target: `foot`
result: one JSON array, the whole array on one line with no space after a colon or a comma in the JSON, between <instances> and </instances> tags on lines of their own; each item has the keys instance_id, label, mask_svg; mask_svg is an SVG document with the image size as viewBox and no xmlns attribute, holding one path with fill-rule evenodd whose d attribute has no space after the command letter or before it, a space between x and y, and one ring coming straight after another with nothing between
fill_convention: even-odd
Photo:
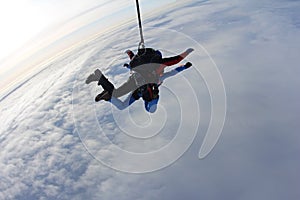
<instances>
[{"instance_id":1,"label":"foot","mask_svg":"<svg viewBox=\"0 0 300 200\"><path fill-rule=\"evenodd\" d=\"M109 101L111 98L111 94L110 96L109 92L104 90L104 91L96 96L95 101L98 102L102 100Z\"/></svg>"},{"instance_id":2,"label":"foot","mask_svg":"<svg viewBox=\"0 0 300 200\"><path fill-rule=\"evenodd\" d=\"M96 82L99 81L102 75L101 71L98 69L96 69L94 73L89 75L87 79L86 80L86 84L88 84L92 82Z\"/></svg>"},{"instance_id":3,"label":"foot","mask_svg":"<svg viewBox=\"0 0 300 200\"><path fill-rule=\"evenodd\" d=\"M186 67L184 68L189 68L193 65L192 64L191 62L187 62L184 66Z\"/></svg>"}]
</instances>

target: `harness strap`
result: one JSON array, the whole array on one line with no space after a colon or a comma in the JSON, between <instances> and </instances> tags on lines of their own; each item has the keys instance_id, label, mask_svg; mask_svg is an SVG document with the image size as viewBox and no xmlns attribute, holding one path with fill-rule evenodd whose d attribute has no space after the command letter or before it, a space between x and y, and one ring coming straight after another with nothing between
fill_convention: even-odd
<instances>
[{"instance_id":1,"label":"harness strap","mask_svg":"<svg viewBox=\"0 0 300 200\"><path fill-rule=\"evenodd\" d=\"M148 83L147 88L147 89L149 93L150 99L153 99L153 96L152 85L149 85Z\"/></svg>"}]
</instances>

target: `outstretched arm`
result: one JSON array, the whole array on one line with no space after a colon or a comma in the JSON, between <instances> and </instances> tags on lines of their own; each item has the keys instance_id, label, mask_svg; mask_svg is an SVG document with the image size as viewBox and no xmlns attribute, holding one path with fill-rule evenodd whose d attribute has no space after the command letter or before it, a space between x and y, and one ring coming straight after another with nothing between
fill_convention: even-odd
<instances>
[{"instance_id":1,"label":"outstretched arm","mask_svg":"<svg viewBox=\"0 0 300 200\"><path fill-rule=\"evenodd\" d=\"M174 65L180 62L186 57L193 51L195 50L191 48L188 49L184 52L176 56L164 58L162 60L162 65L157 69L157 73L160 74L162 74L164 70L165 67Z\"/></svg>"},{"instance_id":2,"label":"outstretched arm","mask_svg":"<svg viewBox=\"0 0 300 200\"><path fill-rule=\"evenodd\" d=\"M189 62L184 65L178 67L170 71L165 73L160 77L160 81L162 82L166 79L172 76L174 76L180 72L181 72L191 67L192 65L193 64Z\"/></svg>"}]
</instances>

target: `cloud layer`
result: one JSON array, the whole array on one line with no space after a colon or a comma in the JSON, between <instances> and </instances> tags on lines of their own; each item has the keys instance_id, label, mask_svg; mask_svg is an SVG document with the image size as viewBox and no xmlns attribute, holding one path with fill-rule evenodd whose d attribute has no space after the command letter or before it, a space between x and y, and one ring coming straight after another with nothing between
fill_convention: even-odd
<instances>
[{"instance_id":1,"label":"cloud layer","mask_svg":"<svg viewBox=\"0 0 300 200\"><path fill-rule=\"evenodd\" d=\"M113 117L123 116L118 112L113 115L110 105L106 102L94 104L93 97L102 90L94 85L84 86L84 80L95 68L99 68L115 83L119 85L128 78L128 71L121 66L126 60L126 55L122 54L128 48L134 49L138 42L136 26L129 26L99 37L49 64L45 69L29 80L0 102L1 115L0 138L0 199L167 199L299 199L299 150L298 120L300 116L299 95L297 91L300 85L298 64L299 40L299 18L297 12L300 6L297 1L269 1L241 2L205 1L197 2L190 2L165 11L160 15L153 16L145 20L147 44L161 49L165 56L180 52L193 44L187 44L175 38L170 44L170 37L178 35L165 28L178 31L191 37L205 47L217 63L225 84L228 102L226 123L221 138L213 152L203 160L196 159L210 118L210 105L209 96L204 80L191 69L180 78L171 79L163 83L167 90L162 90L162 106L169 104L174 105L174 110L167 109L168 123L161 136L155 138L149 143L133 139L123 134ZM178 93L182 79L187 77L192 86L197 85L196 95L199 100L201 118L198 134L193 144L183 156L171 166L156 172L140 175L122 173L104 166L87 152L86 148L92 152L104 150L109 160L111 144L105 142L100 134L105 133L113 143L129 151L147 152L164 145L174 137L178 121L177 103L167 88ZM203 52L197 50L189 59L200 72L209 72L211 64ZM141 103L133 104L132 117L145 117ZM155 119L165 116L160 112ZM98 124L105 132L98 131ZM190 99L180 98L183 103ZM195 107L190 107L190 113Z\"/></svg>"}]
</instances>

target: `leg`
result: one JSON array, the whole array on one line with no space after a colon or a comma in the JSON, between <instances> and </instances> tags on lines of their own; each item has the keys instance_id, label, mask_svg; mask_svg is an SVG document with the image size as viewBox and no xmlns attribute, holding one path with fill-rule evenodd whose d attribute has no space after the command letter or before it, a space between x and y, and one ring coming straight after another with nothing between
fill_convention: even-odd
<instances>
[{"instance_id":1,"label":"leg","mask_svg":"<svg viewBox=\"0 0 300 200\"><path fill-rule=\"evenodd\" d=\"M112 95L117 98L118 97L120 97L124 95L137 89L137 87L134 79L131 75L128 80L122 85L120 87L113 90Z\"/></svg>"},{"instance_id":2,"label":"leg","mask_svg":"<svg viewBox=\"0 0 300 200\"><path fill-rule=\"evenodd\" d=\"M134 98L132 94L130 95L123 101L120 100L120 99L113 97L112 97L110 101L114 106L120 110L123 110L130 106L131 104L137 100L137 99Z\"/></svg>"},{"instance_id":3,"label":"leg","mask_svg":"<svg viewBox=\"0 0 300 200\"><path fill-rule=\"evenodd\" d=\"M122 85L118 88L115 88L113 84L103 75L102 75L97 84L102 86L104 90L108 91L108 93L116 98L120 97L130 92L135 90L137 87L135 81L133 77L129 77L129 79Z\"/></svg>"},{"instance_id":4,"label":"leg","mask_svg":"<svg viewBox=\"0 0 300 200\"><path fill-rule=\"evenodd\" d=\"M88 84L92 82L98 82L98 85L100 85L104 88L103 89L107 91L111 94L114 88L114 85L110 82L108 80L102 73L99 69L96 69L94 73L89 75L87 79L86 80L86 84Z\"/></svg>"},{"instance_id":5,"label":"leg","mask_svg":"<svg viewBox=\"0 0 300 200\"><path fill-rule=\"evenodd\" d=\"M144 101L145 108L148 112L153 113L157 110L157 106L159 99L160 98L155 98L157 99L153 99L152 101Z\"/></svg>"}]
</instances>

